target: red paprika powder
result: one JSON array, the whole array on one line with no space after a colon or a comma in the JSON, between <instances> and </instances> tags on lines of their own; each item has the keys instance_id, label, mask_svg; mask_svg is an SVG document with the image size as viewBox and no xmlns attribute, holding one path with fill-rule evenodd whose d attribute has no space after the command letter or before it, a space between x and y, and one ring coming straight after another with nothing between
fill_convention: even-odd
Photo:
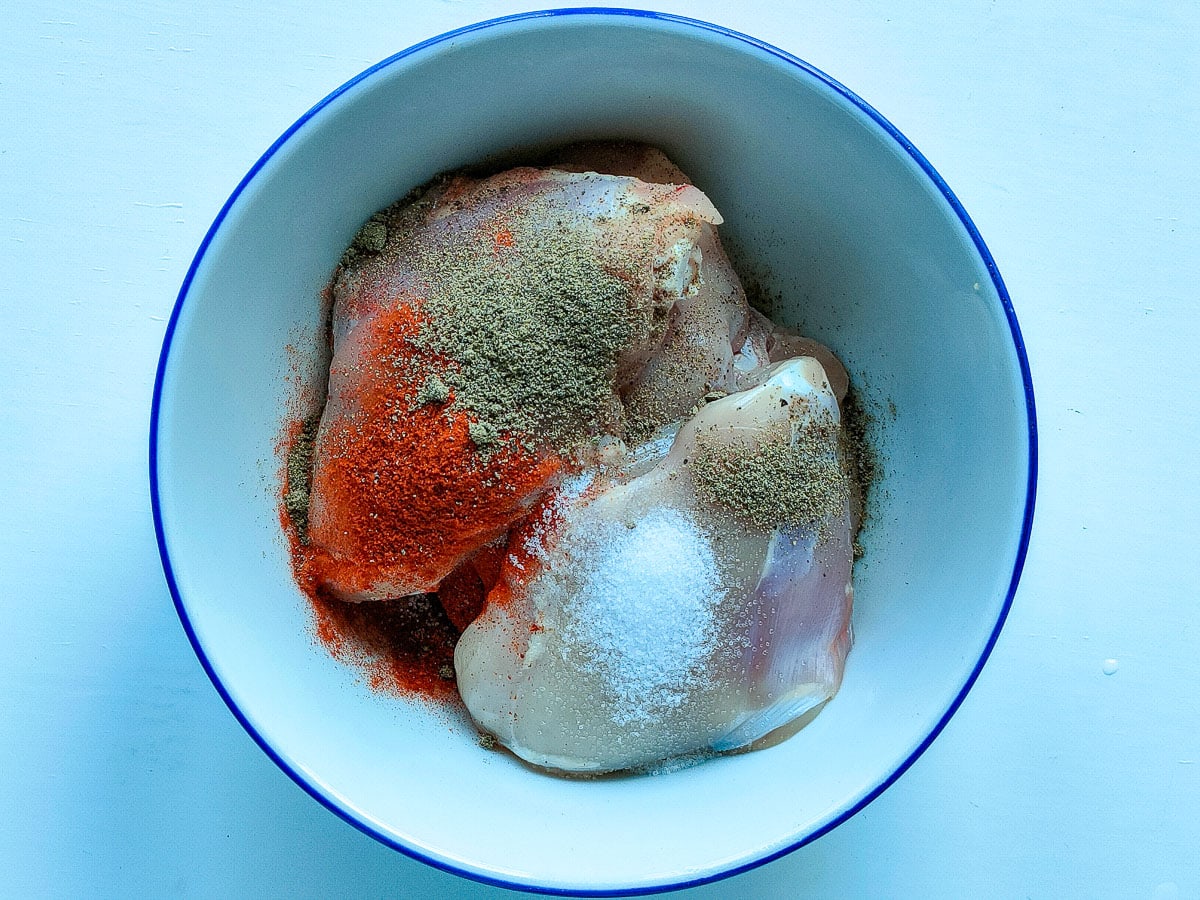
<instances>
[{"instance_id":1,"label":"red paprika powder","mask_svg":"<svg viewBox=\"0 0 1200 900\"><path fill-rule=\"evenodd\" d=\"M470 415L454 408L452 391L431 403L419 399L429 374L447 370L447 361L433 357L418 341L423 320L418 306L402 302L366 321L357 359L355 396L341 398L341 414L323 419L312 476L307 541L290 528L296 578L312 600L318 638L339 658L358 658L366 667L373 687L440 697L453 695L452 662L456 637L482 608L485 593L496 582L504 541L489 547L523 516L563 465L555 454L529 452L519 440L504 440L492 454L483 453L472 436ZM353 602L359 594L380 591L381 586L395 586L394 599ZM330 374L331 398L345 379L335 365ZM444 604L429 599L442 586ZM282 512L285 526L295 526Z\"/></svg>"}]
</instances>

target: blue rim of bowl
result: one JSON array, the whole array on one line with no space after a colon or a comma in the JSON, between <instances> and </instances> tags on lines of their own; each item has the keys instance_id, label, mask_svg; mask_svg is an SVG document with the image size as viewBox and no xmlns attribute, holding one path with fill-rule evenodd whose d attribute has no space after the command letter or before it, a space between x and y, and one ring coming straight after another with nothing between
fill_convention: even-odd
<instances>
[{"instance_id":1,"label":"blue rim of bowl","mask_svg":"<svg viewBox=\"0 0 1200 900\"><path fill-rule=\"evenodd\" d=\"M769 863L820 838L864 809L907 771L939 735L971 690L991 653L1011 608L1027 553L1034 513L1037 475L1037 434L1034 396L1026 349L1010 298L992 256L966 210L936 170L900 131L858 95L807 62L753 37L697 19L645 10L590 7L531 11L479 22L424 40L364 70L322 99L290 126L251 167L220 210L206 234L186 274L167 326L155 380L151 411L149 448L150 492L156 538L167 583L184 630L204 670L231 712L264 753L314 799L345 821L384 844L433 867L492 886L560 896L612 897L645 895L689 888L727 878ZM823 825L788 846L747 863L712 874L671 883L640 887L601 889L571 889L509 881L437 860L401 843L364 822L283 760L240 710L214 670L195 633L178 590L165 541L158 485L158 429L164 377L176 325L197 269L234 202L271 157L319 111L360 82L400 60L464 35L513 22L552 17L588 15L652 19L702 30L737 40L796 67L843 96L893 138L916 162L948 202L968 232L994 284L1008 322L1023 381L1028 422L1029 462L1025 509L1012 575L1000 614L984 648L963 687L929 734L897 769L864 797Z\"/></svg>"}]
</instances>

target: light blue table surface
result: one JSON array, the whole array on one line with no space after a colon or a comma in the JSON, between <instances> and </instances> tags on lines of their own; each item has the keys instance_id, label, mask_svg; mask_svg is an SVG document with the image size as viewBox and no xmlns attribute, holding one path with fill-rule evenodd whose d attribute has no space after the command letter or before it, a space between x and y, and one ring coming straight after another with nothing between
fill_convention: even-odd
<instances>
[{"instance_id":1,"label":"light blue table surface","mask_svg":"<svg viewBox=\"0 0 1200 900\"><path fill-rule=\"evenodd\" d=\"M848 84L891 119L941 171L981 229L1009 286L1030 352L1041 420L1041 479L1033 543L1010 620L974 691L933 747L882 798L828 836L766 867L679 897L905 896L1200 897L1200 605L1192 571L1200 560L1200 402L1200 6L1193 2L1000 3L663 2L657 8L715 21L782 46ZM0 645L0 896L369 896L493 898L505 893L435 871L375 843L316 804L265 757L222 705L189 647L162 579L149 508L146 451L151 385L165 324L190 258L224 199L261 152L308 106L366 66L419 40L466 23L540 5L490 0L333 4L320 8L215 1L194 7L160 2L6 4L0 37L0 353L1 571L5 593Z\"/></svg>"}]
</instances>

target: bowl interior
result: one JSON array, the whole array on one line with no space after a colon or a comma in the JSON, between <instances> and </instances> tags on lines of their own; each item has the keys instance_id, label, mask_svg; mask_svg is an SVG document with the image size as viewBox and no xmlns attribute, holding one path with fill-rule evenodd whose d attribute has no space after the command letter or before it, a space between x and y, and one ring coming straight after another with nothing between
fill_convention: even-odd
<instances>
[{"instance_id":1,"label":"bowl interior","mask_svg":"<svg viewBox=\"0 0 1200 900\"><path fill-rule=\"evenodd\" d=\"M997 286L962 219L927 171L870 114L813 73L769 49L719 31L656 16L582 14L517 18L431 42L370 71L302 119L248 177L201 250L169 336L158 400L156 480L164 558L200 653L248 726L294 775L325 802L387 842L473 876L547 889L604 891L692 882L752 864L795 845L851 812L899 770L938 727L973 677L1003 616L1021 551L1030 463L1030 423L1019 355ZM841 691L810 726L775 747L654 776L573 781L550 777L477 745L471 724L459 716L372 692L309 636L306 604L292 580L278 516L281 423L295 402L294 376L314 378L321 292L341 251L367 216L438 172L519 150L614 136L660 145L712 198L727 220L721 234L745 273L777 295L775 314L837 350L875 417L883 470L856 575L855 638Z\"/></svg>"}]
</instances>

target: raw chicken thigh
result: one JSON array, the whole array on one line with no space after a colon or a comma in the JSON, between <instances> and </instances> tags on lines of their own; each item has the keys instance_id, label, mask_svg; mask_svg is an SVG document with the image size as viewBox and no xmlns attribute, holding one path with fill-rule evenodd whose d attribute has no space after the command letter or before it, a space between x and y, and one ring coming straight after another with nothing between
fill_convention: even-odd
<instances>
[{"instance_id":1,"label":"raw chicken thigh","mask_svg":"<svg viewBox=\"0 0 1200 900\"><path fill-rule=\"evenodd\" d=\"M837 692L850 639L851 580L850 509L837 446L838 406L822 367L810 357L779 364L760 372L761 385L707 404L679 430L665 456L631 479L566 490L509 543L511 553L485 612L465 631L454 654L460 692L475 721L524 759L546 767L586 773L630 768L701 749L726 750L746 745L798 717ZM803 517L784 527L763 527L762 519L744 519L711 493L713 472L702 469L706 457L749 459L783 444L820 457L804 474L822 482L801 502Z\"/></svg>"},{"instance_id":2,"label":"raw chicken thigh","mask_svg":"<svg viewBox=\"0 0 1200 900\"><path fill-rule=\"evenodd\" d=\"M383 599L436 590L444 578L480 547L506 533L559 474L565 454L542 441L572 415L587 422L587 429L621 431L623 414L616 387L640 372L662 344L673 309L698 286L699 243L721 219L704 194L688 184L650 184L631 177L523 168L479 180L459 176L375 220L376 247L344 264L333 287L333 354L327 400L316 444L307 535L319 559L318 588L346 601ZM580 369L565 354L562 334L579 323L554 321L554 317L597 317L570 293L597 298L612 321L603 323L611 356L596 363L594 346L568 347L596 370L601 387L577 404L575 396L556 397L562 382L539 372L551 352L564 372ZM472 335L516 318L517 337L498 332L495 347L467 347L458 358L426 337L432 308L460 312L460 331ZM547 409L560 414L524 422L524 431L480 422L487 415L502 417L514 410ZM506 405L476 389L472 406L470 377L527 392ZM518 309L521 320L504 300L536 293L540 283L552 309ZM534 339L547 323L557 328L540 357ZM554 252L571 253L577 264L564 276ZM480 466L477 450L485 439L499 448ZM425 488L432 480L456 485L456 491L431 492ZM532 348L523 358L504 354L519 344ZM429 381L430 372L441 372L445 380Z\"/></svg>"},{"instance_id":3,"label":"raw chicken thigh","mask_svg":"<svg viewBox=\"0 0 1200 900\"><path fill-rule=\"evenodd\" d=\"M686 753L742 748L822 704L838 690L850 641L853 515L839 405L848 390L847 372L828 348L774 324L751 306L716 233L722 218L707 197L660 151L640 145L605 143L569 147L547 168L519 168L481 179L457 175L373 218L339 268L333 287L333 355L327 400L316 441L308 518L310 584L340 600L384 600L440 590L446 615L463 632L453 655L458 689L475 722L521 758L547 768L580 773L632 769Z\"/></svg>"}]
</instances>

